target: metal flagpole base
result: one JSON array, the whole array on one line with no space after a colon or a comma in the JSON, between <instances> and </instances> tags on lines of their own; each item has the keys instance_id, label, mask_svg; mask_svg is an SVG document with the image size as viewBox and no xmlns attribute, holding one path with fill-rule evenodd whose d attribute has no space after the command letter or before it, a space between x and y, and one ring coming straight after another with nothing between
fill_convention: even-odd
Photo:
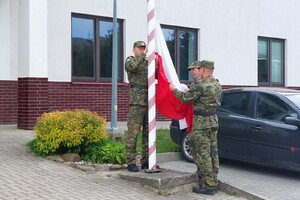
<instances>
[{"instance_id":1,"label":"metal flagpole base","mask_svg":"<svg viewBox=\"0 0 300 200\"><path fill-rule=\"evenodd\" d=\"M158 173L162 171L159 169L152 169L154 170L149 169L145 169L145 173Z\"/></svg>"}]
</instances>

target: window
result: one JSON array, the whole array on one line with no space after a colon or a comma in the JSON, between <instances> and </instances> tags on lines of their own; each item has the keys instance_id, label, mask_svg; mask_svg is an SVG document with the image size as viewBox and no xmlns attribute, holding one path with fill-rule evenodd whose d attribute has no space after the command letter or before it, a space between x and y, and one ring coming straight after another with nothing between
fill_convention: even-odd
<instances>
[{"instance_id":1,"label":"window","mask_svg":"<svg viewBox=\"0 0 300 200\"><path fill-rule=\"evenodd\" d=\"M193 62L198 59L197 58L198 53L197 50L197 30L193 29L184 28L167 26L163 25L162 28L163 33L170 53L171 57L180 80L184 82L193 81L193 77L191 75L186 69Z\"/></svg>"},{"instance_id":2,"label":"window","mask_svg":"<svg viewBox=\"0 0 300 200\"><path fill-rule=\"evenodd\" d=\"M286 98L288 99L296 106L300 109L300 95L296 94L292 94L294 95L287 95Z\"/></svg>"},{"instance_id":3,"label":"window","mask_svg":"<svg viewBox=\"0 0 300 200\"><path fill-rule=\"evenodd\" d=\"M289 106L284 102L280 99L274 96L269 95L260 93L258 93L256 103L256 117L258 118L272 120L276 121L283 122L284 118L288 116L297 117L297 113L295 113L290 106Z\"/></svg>"},{"instance_id":4,"label":"window","mask_svg":"<svg viewBox=\"0 0 300 200\"><path fill-rule=\"evenodd\" d=\"M102 82L111 82L112 72L112 63L113 19L109 18L81 15L80 14L72 14L72 81L79 81ZM121 80L123 69L122 60L122 21L117 19L117 51L118 81L122 81Z\"/></svg>"},{"instance_id":5,"label":"window","mask_svg":"<svg viewBox=\"0 0 300 200\"><path fill-rule=\"evenodd\" d=\"M223 96L221 105L220 110L220 112L225 112L230 114L247 115L248 110L248 106L250 98L250 92L235 92L237 93L232 93L226 94L226 92Z\"/></svg>"},{"instance_id":6,"label":"window","mask_svg":"<svg viewBox=\"0 0 300 200\"><path fill-rule=\"evenodd\" d=\"M258 40L258 84L261 86L284 86L284 40L278 39L274 39L259 37Z\"/></svg>"}]
</instances>

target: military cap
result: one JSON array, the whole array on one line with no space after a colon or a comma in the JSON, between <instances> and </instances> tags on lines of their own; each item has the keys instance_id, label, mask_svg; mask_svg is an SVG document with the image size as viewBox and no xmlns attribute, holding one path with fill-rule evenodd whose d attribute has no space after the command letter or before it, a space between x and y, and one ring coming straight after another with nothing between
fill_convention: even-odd
<instances>
[{"instance_id":1,"label":"military cap","mask_svg":"<svg viewBox=\"0 0 300 200\"><path fill-rule=\"evenodd\" d=\"M214 69L215 67L214 66L214 62L212 61L207 60L203 60L202 62L201 60L201 64L200 67L202 67L210 69Z\"/></svg>"},{"instance_id":2,"label":"military cap","mask_svg":"<svg viewBox=\"0 0 300 200\"><path fill-rule=\"evenodd\" d=\"M201 61L195 61L191 64L192 65L188 67L187 70L189 71L194 68L196 67L200 67L201 65Z\"/></svg>"},{"instance_id":3,"label":"military cap","mask_svg":"<svg viewBox=\"0 0 300 200\"><path fill-rule=\"evenodd\" d=\"M136 41L133 46L133 48L137 47L146 46L146 43L143 41Z\"/></svg>"}]
</instances>

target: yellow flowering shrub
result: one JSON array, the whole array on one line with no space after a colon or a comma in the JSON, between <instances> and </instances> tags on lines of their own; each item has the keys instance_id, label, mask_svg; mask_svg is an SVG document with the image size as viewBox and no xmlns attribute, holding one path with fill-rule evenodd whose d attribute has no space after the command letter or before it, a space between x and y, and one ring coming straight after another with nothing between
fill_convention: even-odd
<instances>
[{"instance_id":1,"label":"yellow flowering shrub","mask_svg":"<svg viewBox=\"0 0 300 200\"><path fill-rule=\"evenodd\" d=\"M100 116L96 113L91 112L86 110L70 110L66 111L54 111L49 113L45 113L39 118L38 118L36 126L34 128L36 138L36 142L35 146L41 151L47 154L55 152L59 150L68 152L72 152L76 151L78 154L81 150L81 149L86 147L90 144L99 142L101 140L108 138L106 127L106 119Z\"/></svg>"}]
</instances>

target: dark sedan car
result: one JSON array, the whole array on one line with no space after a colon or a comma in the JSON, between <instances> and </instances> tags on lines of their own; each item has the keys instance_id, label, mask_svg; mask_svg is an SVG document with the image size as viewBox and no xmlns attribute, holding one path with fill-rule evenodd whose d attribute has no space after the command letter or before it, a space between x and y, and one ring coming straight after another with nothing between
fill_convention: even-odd
<instances>
[{"instance_id":1,"label":"dark sedan car","mask_svg":"<svg viewBox=\"0 0 300 200\"><path fill-rule=\"evenodd\" d=\"M222 90L221 105L217 112L219 120L218 143L219 156L225 158L244 161L269 166L300 171L300 91L294 90L275 88L238 88L232 89ZM178 125L178 121L173 120L169 130L173 141L181 146L182 155L189 161L193 161L189 151L189 148L185 138L188 133L186 130L179 130Z\"/></svg>"}]
</instances>

